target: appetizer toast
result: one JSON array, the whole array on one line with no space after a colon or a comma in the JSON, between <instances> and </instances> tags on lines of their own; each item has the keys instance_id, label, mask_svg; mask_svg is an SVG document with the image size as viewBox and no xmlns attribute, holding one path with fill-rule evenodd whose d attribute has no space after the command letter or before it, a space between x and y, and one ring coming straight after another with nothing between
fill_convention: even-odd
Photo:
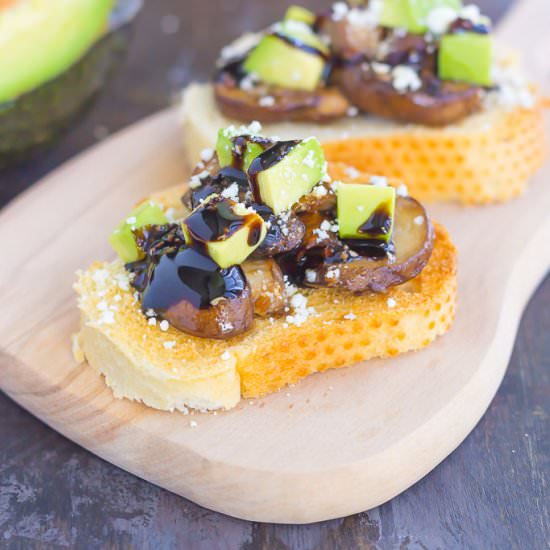
<instances>
[{"instance_id":1,"label":"appetizer toast","mask_svg":"<svg viewBox=\"0 0 550 550\"><path fill-rule=\"evenodd\" d=\"M245 333L226 339L205 338L183 332L156 317L144 315L140 298L132 286L131 277L120 259L113 262L97 262L79 276L76 288L82 320L80 333L75 336L75 355L102 373L116 396L141 401L149 406L164 410L210 409L231 408L242 398L259 397L294 383L310 374L332 368L343 367L374 357L391 357L404 352L421 349L448 330L455 313L456 275L456 251L443 227L428 221L420 226L416 210L412 210L408 219L405 213L398 222L401 235L394 235L404 249L415 245L406 241L415 234L432 241L433 251L420 274L396 286L389 286L386 292L353 293L345 288L299 288L287 280L283 291L287 294L288 306L282 315L256 317L252 328ZM188 190L187 184L171 188L149 199L171 218L180 219L188 213L179 198ZM348 166L334 164L329 167L331 179L362 182L369 181L369 176L358 172L350 179ZM269 281L261 261L255 260L247 271L250 279L257 267L260 277Z\"/></svg>"},{"instance_id":2,"label":"appetizer toast","mask_svg":"<svg viewBox=\"0 0 550 550\"><path fill-rule=\"evenodd\" d=\"M255 120L266 124L266 132L282 137L316 135L322 142L328 162L344 162L364 171L406 180L413 195L422 200L454 200L472 205L509 200L521 193L545 159L547 148L543 123L544 101L521 72L517 55L494 43L490 21L475 5L463 5L460 0L374 0L358 2L337 2L318 14L296 6L289 9L283 19L259 33L245 35L222 50L213 84L193 84L183 93L182 118L190 159L194 159L195 151L211 142L219 126Z\"/></svg>"}]
</instances>

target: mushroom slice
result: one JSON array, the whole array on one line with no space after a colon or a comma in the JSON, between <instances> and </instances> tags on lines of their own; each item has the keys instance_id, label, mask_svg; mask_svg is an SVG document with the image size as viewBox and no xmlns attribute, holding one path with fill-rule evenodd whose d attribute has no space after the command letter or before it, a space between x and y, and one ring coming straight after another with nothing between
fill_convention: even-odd
<instances>
[{"instance_id":1,"label":"mushroom slice","mask_svg":"<svg viewBox=\"0 0 550 550\"><path fill-rule=\"evenodd\" d=\"M253 204L252 206L256 211L269 225L266 237L260 246L253 253L252 258L267 258L294 250L301 245L306 230L304 225L300 219L291 211L275 216L270 208L265 205L261 205Z\"/></svg>"},{"instance_id":2,"label":"mushroom slice","mask_svg":"<svg viewBox=\"0 0 550 550\"><path fill-rule=\"evenodd\" d=\"M348 66L341 69L338 76L341 89L351 102L363 111L379 116L407 123L415 123L434 127L445 126L460 121L467 116L480 110L482 106L482 88L463 83L442 81L433 76L423 75L423 86L420 90L401 93L393 87L391 75L377 75L368 64L364 63L356 66Z\"/></svg>"},{"instance_id":3,"label":"mushroom slice","mask_svg":"<svg viewBox=\"0 0 550 550\"><path fill-rule=\"evenodd\" d=\"M282 271L276 262L272 259L266 259L262 260L247 260L241 266L249 284L254 304L254 313L261 317L277 316L282 314L286 305L286 294Z\"/></svg>"},{"instance_id":4,"label":"mushroom slice","mask_svg":"<svg viewBox=\"0 0 550 550\"><path fill-rule=\"evenodd\" d=\"M255 120L266 123L277 122L284 120L322 123L345 117L350 106L349 102L336 87L320 87L312 92L282 88L273 86L259 85L246 90L241 88L231 75L222 73L214 85L215 98L222 113L229 118L246 121Z\"/></svg>"},{"instance_id":5,"label":"mushroom slice","mask_svg":"<svg viewBox=\"0 0 550 550\"><path fill-rule=\"evenodd\" d=\"M151 309L177 329L187 333L205 338L227 339L247 331L253 323L254 306L249 286L242 270L237 265L223 270L211 259L193 248L182 247L176 254L164 254L156 265L142 294L142 307L145 312Z\"/></svg>"},{"instance_id":6,"label":"mushroom slice","mask_svg":"<svg viewBox=\"0 0 550 550\"><path fill-rule=\"evenodd\" d=\"M386 291L389 287L401 284L417 276L429 261L434 245L434 231L433 226L423 206L411 197L398 197L396 202L394 231L393 238L395 254L382 259L367 258L359 256L352 261L344 263L322 263L314 269L315 277L306 278L305 284L312 286L341 287L356 293L367 291L382 292Z\"/></svg>"}]
</instances>

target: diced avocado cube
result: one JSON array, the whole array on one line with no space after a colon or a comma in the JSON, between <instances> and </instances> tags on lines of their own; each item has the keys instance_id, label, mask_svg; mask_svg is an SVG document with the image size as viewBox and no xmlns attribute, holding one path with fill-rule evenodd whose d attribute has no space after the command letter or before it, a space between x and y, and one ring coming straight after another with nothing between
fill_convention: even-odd
<instances>
[{"instance_id":1,"label":"diced avocado cube","mask_svg":"<svg viewBox=\"0 0 550 550\"><path fill-rule=\"evenodd\" d=\"M402 28L407 30L412 33L422 34L427 31L426 20L430 12L434 9L442 7L449 7L458 11L462 6L462 0L384 0L380 23L384 26L394 28Z\"/></svg>"},{"instance_id":2,"label":"diced avocado cube","mask_svg":"<svg viewBox=\"0 0 550 550\"><path fill-rule=\"evenodd\" d=\"M315 33L305 24L294 21L285 21L276 27L275 33L264 36L258 45L253 49L245 60L243 67L247 72L256 74L260 80L265 83L292 89L312 91L319 85L325 72L327 49L325 45ZM300 47L301 43L305 47Z\"/></svg>"},{"instance_id":3,"label":"diced avocado cube","mask_svg":"<svg viewBox=\"0 0 550 550\"><path fill-rule=\"evenodd\" d=\"M221 167L229 166L233 165L234 160L233 149L233 138L240 135L240 129L232 127L234 128L219 129L216 145L216 152L218 157L218 161ZM248 141L243 160L243 170L246 171L254 158L264 151L264 147L261 144Z\"/></svg>"},{"instance_id":4,"label":"diced avocado cube","mask_svg":"<svg viewBox=\"0 0 550 550\"><path fill-rule=\"evenodd\" d=\"M285 15L284 20L290 20L299 21L311 26L315 23L316 17L314 13L307 9L301 6L293 5L288 8L288 9Z\"/></svg>"},{"instance_id":5,"label":"diced avocado cube","mask_svg":"<svg viewBox=\"0 0 550 550\"><path fill-rule=\"evenodd\" d=\"M261 202L268 205L276 215L288 209L305 194L309 193L314 186L325 176L326 164L324 153L318 140L314 138L309 138L303 141L295 142L279 142L256 158L249 168L249 175L260 197Z\"/></svg>"},{"instance_id":6,"label":"diced avocado cube","mask_svg":"<svg viewBox=\"0 0 550 550\"><path fill-rule=\"evenodd\" d=\"M111 234L109 238L109 242L122 260L126 263L134 262L140 259L141 254L137 246L133 230L137 229L150 225L160 225L169 223L161 207L153 202L147 201L135 208L118 226Z\"/></svg>"},{"instance_id":7,"label":"diced avocado cube","mask_svg":"<svg viewBox=\"0 0 550 550\"><path fill-rule=\"evenodd\" d=\"M265 221L254 210L217 195L213 195L194 210L182 223L182 230L188 245L192 246L196 243L205 248L209 256L222 268L240 264L246 260L263 241L267 233L267 227Z\"/></svg>"},{"instance_id":8,"label":"diced avocado cube","mask_svg":"<svg viewBox=\"0 0 550 550\"><path fill-rule=\"evenodd\" d=\"M341 238L360 239L375 239L386 243L390 241L393 229L396 194L394 187L353 183L355 184L340 183L337 189L337 214L339 226L339 234Z\"/></svg>"},{"instance_id":9,"label":"diced avocado cube","mask_svg":"<svg viewBox=\"0 0 550 550\"><path fill-rule=\"evenodd\" d=\"M483 86L490 86L492 82L491 72L493 59L493 41L490 35L467 32L451 34L442 37L438 56L439 76L442 80L449 80L460 81Z\"/></svg>"}]
</instances>

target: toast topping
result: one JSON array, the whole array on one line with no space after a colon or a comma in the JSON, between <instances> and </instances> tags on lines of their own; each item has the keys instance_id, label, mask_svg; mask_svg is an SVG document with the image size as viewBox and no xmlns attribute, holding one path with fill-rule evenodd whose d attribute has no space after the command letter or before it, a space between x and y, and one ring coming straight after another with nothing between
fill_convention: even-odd
<instances>
[{"instance_id":1,"label":"toast topping","mask_svg":"<svg viewBox=\"0 0 550 550\"><path fill-rule=\"evenodd\" d=\"M194 209L185 218L155 225L155 218L149 223L137 224L138 216L132 213L131 237L137 252L126 266L146 317L160 318L175 328L194 335L210 338L230 338L252 328L254 316L269 318L284 316L286 324L302 324L307 317L317 313L308 306L308 294L299 292L299 288L339 287L355 293L370 291L383 292L418 275L429 260L433 247L433 227L423 207L407 195L403 185L393 187L386 178L373 176L363 183L349 183L329 180L323 151L316 139L280 141L263 137L247 128L243 134L234 129L220 130L216 151L204 153L191 179L200 175L199 184L191 187L181 200ZM348 170L350 177L359 175L353 170Z\"/></svg>"},{"instance_id":2,"label":"toast topping","mask_svg":"<svg viewBox=\"0 0 550 550\"><path fill-rule=\"evenodd\" d=\"M226 116L242 120L257 119L266 122L278 122L282 120L324 122L364 112L400 121L440 127L456 122L484 108L484 96L508 95L505 84L496 77L491 22L475 5L463 6L461 0L375 0L336 2L328 11L316 14L295 5L289 10L283 21L254 36L254 40L238 40L239 48L231 46L223 51L238 52L220 66L214 85L218 106Z\"/></svg>"}]
</instances>

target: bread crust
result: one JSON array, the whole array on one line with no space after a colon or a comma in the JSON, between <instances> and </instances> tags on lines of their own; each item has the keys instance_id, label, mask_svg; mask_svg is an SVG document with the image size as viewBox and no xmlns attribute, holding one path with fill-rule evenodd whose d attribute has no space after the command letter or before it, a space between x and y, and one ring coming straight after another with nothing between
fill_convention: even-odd
<instances>
[{"instance_id":1,"label":"bread crust","mask_svg":"<svg viewBox=\"0 0 550 550\"><path fill-rule=\"evenodd\" d=\"M204 409L232 408L241 398L256 398L278 390L316 372L343 367L376 357L390 357L425 347L448 330L454 318L456 302L456 251L445 228L435 223L435 245L430 261L418 277L383 294L368 293L359 295L336 289L300 289L316 312L298 326L284 317L275 319L256 319L253 329L245 334L226 341L198 338L173 329L161 330L158 323L151 324L142 313L121 261L103 263L97 262L79 276L75 287L82 316L81 329L76 338L76 356L84 358L103 375L116 396L142 401L149 406L164 410L186 410L190 407ZM178 198L186 188L180 184L150 198L167 208L179 208ZM346 172L346 166L330 166L332 175ZM369 176L358 174L357 180Z\"/></svg>"}]
</instances>

